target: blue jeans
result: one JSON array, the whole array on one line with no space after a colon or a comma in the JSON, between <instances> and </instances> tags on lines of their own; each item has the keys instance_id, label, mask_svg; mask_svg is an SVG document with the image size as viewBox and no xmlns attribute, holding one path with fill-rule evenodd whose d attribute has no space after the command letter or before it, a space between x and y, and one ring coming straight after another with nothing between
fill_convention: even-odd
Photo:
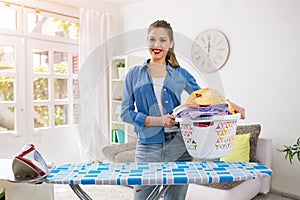
<instances>
[{"instance_id":1,"label":"blue jeans","mask_svg":"<svg viewBox=\"0 0 300 200\"><path fill-rule=\"evenodd\" d=\"M191 161L192 157L188 153L185 146L182 136L180 132L174 132L170 133L165 133L166 142L161 144L142 144L138 142L136 149L136 155L135 162L162 162L185 161ZM164 200L184 200L188 189L188 185L173 185L168 188L164 194ZM156 186L142 186L138 185L134 187L134 200L146 200L154 188Z\"/></svg>"}]
</instances>

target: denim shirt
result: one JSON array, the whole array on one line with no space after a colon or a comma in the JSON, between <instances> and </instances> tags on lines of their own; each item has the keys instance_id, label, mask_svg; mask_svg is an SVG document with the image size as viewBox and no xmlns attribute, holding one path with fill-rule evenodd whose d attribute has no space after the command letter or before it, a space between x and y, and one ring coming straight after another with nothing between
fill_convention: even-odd
<instances>
[{"instance_id":1,"label":"denim shirt","mask_svg":"<svg viewBox=\"0 0 300 200\"><path fill-rule=\"evenodd\" d=\"M147 116L160 116L164 115L160 111L157 98L154 91L153 82L148 67L148 62L151 60L147 60L141 65L130 68L126 76L122 100L122 104L121 117L123 121L134 125L134 130L138 137L140 143L165 143L164 131L164 127L143 126ZM189 94L196 90L200 89L193 76L188 71L183 68L174 68L169 64L167 64L167 74L164 80L163 89L162 88L163 105L165 113L172 114L174 108L181 104L181 94L185 89Z\"/></svg>"}]
</instances>

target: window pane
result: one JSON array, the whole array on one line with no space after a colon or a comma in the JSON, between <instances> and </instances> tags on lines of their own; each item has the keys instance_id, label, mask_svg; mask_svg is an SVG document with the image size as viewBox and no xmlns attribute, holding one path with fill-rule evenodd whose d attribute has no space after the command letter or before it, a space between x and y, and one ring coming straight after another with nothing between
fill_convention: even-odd
<instances>
[{"instance_id":1,"label":"window pane","mask_svg":"<svg viewBox=\"0 0 300 200\"><path fill-rule=\"evenodd\" d=\"M66 125L68 122L67 118L68 114L68 106L66 105L55 105L55 126L64 125Z\"/></svg>"},{"instance_id":2,"label":"window pane","mask_svg":"<svg viewBox=\"0 0 300 200\"><path fill-rule=\"evenodd\" d=\"M28 16L28 31L32 33L38 33L47 35L51 36L62 37L72 39L78 39L79 37L79 23L68 20L59 19L52 17L46 16L46 13L29 13Z\"/></svg>"},{"instance_id":3,"label":"window pane","mask_svg":"<svg viewBox=\"0 0 300 200\"><path fill-rule=\"evenodd\" d=\"M14 101L14 84L15 78L13 77L0 76L0 101Z\"/></svg>"},{"instance_id":4,"label":"window pane","mask_svg":"<svg viewBox=\"0 0 300 200\"><path fill-rule=\"evenodd\" d=\"M14 71L15 67L15 57L14 48L15 47L11 46L0 45L0 71Z\"/></svg>"},{"instance_id":5,"label":"window pane","mask_svg":"<svg viewBox=\"0 0 300 200\"><path fill-rule=\"evenodd\" d=\"M49 98L49 80L46 78L35 78L33 82L34 94L34 100L48 100Z\"/></svg>"},{"instance_id":6,"label":"window pane","mask_svg":"<svg viewBox=\"0 0 300 200\"><path fill-rule=\"evenodd\" d=\"M47 106L34 106L34 128L50 127L49 126L49 107Z\"/></svg>"},{"instance_id":7,"label":"window pane","mask_svg":"<svg viewBox=\"0 0 300 200\"><path fill-rule=\"evenodd\" d=\"M78 58L78 54L73 54L72 58L72 62L73 74L78 74L79 73Z\"/></svg>"},{"instance_id":8,"label":"window pane","mask_svg":"<svg viewBox=\"0 0 300 200\"><path fill-rule=\"evenodd\" d=\"M73 107L73 124L78 124L79 122L79 108L80 110L79 104L74 104Z\"/></svg>"},{"instance_id":9,"label":"window pane","mask_svg":"<svg viewBox=\"0 0 300 200\"><path fill-rule=\"evenodd\" d=\"M68 97L68 88L67 83L68 83L67 79L54 79L54 98L57 99L67 99Z\"/></svg>"},{"instance_id":10,"label":"window pane","mask_svg":"<svg viewBox=\"0 0 300 200\"><path fill-rule=\"evenodd\" d=\"M16 10L9 7L0 7L0 29L12 30L16 30L17 28L17 22L16 20L17 16L17 12Z\"/></svg>"},{"instance_id":11,"label":"window pane","mask_svg":"<svg viewBox=\"0 0 300 200\"><path fill-rule=\"evenodd\" d=\"M80 98L79 87L79 80L77 79L73 79L73 99L79 99Z\"/></svg>"},{"instance_id":12,"label":"window pane","mask_svg":"<svg viewBox=\"0 0 300 200\"><path fill-rule=\"evenodd\" d=\"M13 131L15 128L14 129L15 119L15 108L13 107L9 107L2 105L0 105L0 133L3 132L9 131Z\"/></svg>"},{"instance_id":13,"label":"window pane","mask_svg":"<svg viewBox=\"0 0 300 200\"><path fill-rule=\"evenodd\" d=\"M36 73L49 73L49 52L45 50L41 50L35 49L33 51L33 72Z\"/></svg>"},{"instance_id":14,"label":"window pane","mask_svg":"<svg viewBox=\"0 0 300 200\"><path fill-rule=\"evenodd\" d=\"M54 52L54 58L53 56L54 62L53 60L54 66L54 73L61 74L67 74L68 72L68 53L66 52Z\"/></svg>"}]
</instances>

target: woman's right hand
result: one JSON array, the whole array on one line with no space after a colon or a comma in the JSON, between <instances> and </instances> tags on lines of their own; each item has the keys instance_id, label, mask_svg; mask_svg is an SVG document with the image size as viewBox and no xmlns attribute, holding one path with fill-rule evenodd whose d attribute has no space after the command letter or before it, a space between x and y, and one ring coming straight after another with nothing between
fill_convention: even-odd
<instances>
[{"instance_id":1,"label":"woman's right hand","mask_svg":"<svg viewBox=\"0 0 300 200\"><path fill-rule=\"evenodd\" d=\"M175 121L175 117L172 115L166 114L168 115L159 116L161 117L151 116L147 116L145 123L145 126L162 126L167 128L171 128L177 124L178 122Z\"/></svg>"},{"instance_id":2,"label":"woman's right hand","mask_svg":"<svg viewBox=\"0 0 300 200\"><path fill-rule=\"evenodd\" d=\"M177 124L178 122L175 121L175 117L172 115L165 115L163 116L164 118L164 124L163 126L167 128L171 128Z\"/></svg>"}]
</instances>

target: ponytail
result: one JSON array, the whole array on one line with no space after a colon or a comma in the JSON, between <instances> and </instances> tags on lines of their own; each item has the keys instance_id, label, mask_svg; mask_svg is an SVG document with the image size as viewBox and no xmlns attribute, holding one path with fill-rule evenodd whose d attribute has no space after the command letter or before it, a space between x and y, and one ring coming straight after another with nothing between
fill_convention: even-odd
<instances>
[{"instance_id":1,"label":"ponytail","mask_svg":"<svg viewBox=\"0 0 300 200\"><path fill-rule=\"evenodd\" d=\"M171 48L170 48L167 54L166 59L166 63L169 63L173 68L177 68L180 67L180 66L176 58L176 56L173 50L174 48L175 47Z\"/></svg>"}]
</instances>

